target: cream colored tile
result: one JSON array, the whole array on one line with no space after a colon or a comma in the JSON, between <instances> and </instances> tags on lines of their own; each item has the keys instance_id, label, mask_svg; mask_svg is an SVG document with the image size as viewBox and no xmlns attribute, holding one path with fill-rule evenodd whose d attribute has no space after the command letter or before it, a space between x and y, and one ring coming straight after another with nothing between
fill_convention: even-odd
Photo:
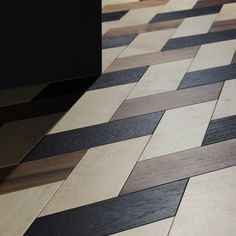
<instances>
[{"instance_id":1,"label":"cream colored tile","mask_svg":"<svg viewBox=\"0 0 236 236\"><path fill-rule=\"evenodd\" d=\"M16 88L1 90L0 91L0 107L3 106L7 106L15 104L23 103L31 101L37 94L47 86L47 84L39 84L35 85Z\"/></svg>"},{"instance_id":2,"label":"cream colored tile","mask_svg":"<svg viewBox=\"0 0 236 236\"><path fill-rule=\"evenodd\" d=\"M148 136L138 138L106 145L89 149L85 155L70 175L66 180L63 185L54 196L42 213L41 216L46 215L84 205L99 201L118 196L120 191L127 179L150 137Z\"/></svg>"},{"instance_id":3,"label":"cream colored tile","mask_svg":"<svg viewBox=\"0 0 236 236\"><path fill-rule=\"evenodd\" d=\"M172 38L182 37L187 36L200 34L207 33L209 30L216 16L216 14L211 14L213 15L207 15L195 17L185 18L181 24L177 29L173 35Z\"/></svg>"},{"instance_id":4,"label":"cream colored tile","mask_svg":"<svg viewBox=\"0 0 236 236\"><path fill-rule=\"evenodd\" d=\"M208 44L202 45L199 50L191 66L190 67L189 71L193 71L222 66L230 64L236 49L236 40L228 40L230 41L225 41Z\"/></svg>"},{"instance_id":5,"label":"cream colored tile","mask_svg":"<svg viewBox=\"0 0 236 236\"><path fill-rule=\"evenodd\" d=\"M201 146L202 141L204 137L206 131L212 114L216 103L216 101L212 101L210 102L202 103L166 111L164 115L156 129L143 154L140 159L143 160L152 158L193 148Z\"/></svg>"},{"instance_id":6,"label":"cream colored tile","mask_svg":"<svg viewBox=\"0 0 236 236\"><path fill-rule=\"evenodd\" d=\"M187 59L189 60L185 60L168 63L151 66L148 69L141 79L137 84L130 94L128 98L129 99L144 96L156 94L165 92L175 90L177 89L180 83L192 61L192 59Z\"/></svg>"},{"instance_id":7,"label":"cream colored tile","mask_svg":"<svg viewBox=\"0 0 236 236\"><path fill-rule=\"evenodd\" d=\"M56 182L54 183L45 185L38 187L23 190L2 195L0 195L0 210L1 214L0 221L0 236L22 236L25 232L47 203L60 186L62 182Z\"/></svg>"},{"instance_id":8,"label":"cream colored tile","mask_svg":"<svg viewBox=\"0 0 236 236\"><path fill-rule=\"evenodd\" d=\"M195 5L198 0L169 0L169 1L163 8L160 12L162 13L167 12L177 11L189 9L192 9L194 5Z\"/></svg>"},{"instance_id":9,"label":"cream colored tile","mask_svg":"<svg viewBox=\"0 0 236 236\"><path fill-rule=\"evenodd\" d=\"M170 232L170 236L235 236L236 228L236 206L235 202L236 196L236 185L235 181L236 177L236 167L233 167L191 178L185 192Z\"/></svg>"},{"instance_id":10,"label":"cream colored tile","mask_svg":"<svg viewBox=\"0 0 236 236\"><path fill-rule=\"evenodd\" d=\"M134 83L124 85L101 89L88 91L83 95L56 125L50 130L50 134L79 128L94 125L96 124L108 122L119 107L128 95L132 89L136 85Z\"/></svg>"},{"instance_id":11,"label":"cream colored tile","mask_svg":"<svg viewBox=\"0 0 236 236\"><path fill-rule=\"evenodd\" d=\"M223 88L219 99L213 116L213 119L217 119L229 116L236 115L236 79L233 80L225 81L224 87Z\"/></svg>"},{"instance_id":12,"label":"cream colored tile","mask_svg":"<svg viewBox=\"0 0 236 236\"><path fill-rule=\"evenodd\" d=\"M149 224L145 225L135 228L125 231L115 234L112 235L115 236L167 236L173 220L173 218L170 218L166 219Z\"/></svg>"},{"instance_id":13,"label":"cream colored tile","mask_svg":"<svg viewBox=\"0 0 236 236\"><path fill-rule=\"evenodd\" d=\"M217 15L216 20L217 21L221 21L225 20L236 19L236 3L230 3L228 4L224 4L222 8L221 9L220 13Z\"/></svg>"},{"instance_id":14,"label":"cream colored tile","mask_svg":"<svg viewBox=\"0 0 236 236\"><path fill-rule=\"evenodd\" d=\"M123 47L119 47L104 49L102 51L102 71L104 72L112 63L121 53L126 47L127 46L121 46Z\"/></svg>"},{"instance_id":15,"label":"cream colored tile","mask_svg":"<svg viewBox=\"0 0 236 236\"><path fill-rule=\"evenodd\" d=\"M128 46L121 54L119 57L125 57L143 54L148 53L156 52L160 51L169 39L175 30L176 29L170 29L168 30L164 30L151 32L143 33L139 34Z\"/></svg>"},{"instance_id":16,"label":"cream colored tile","mask_svg":"<svg viewBox=\"0 0 236 236\"><path fill-rule=\"evenodd\" d=\"M110 29L115 28L119 26L118 21L110 21L106 22L103 22L102 25L102 35L103 35L110 30Z\"/></svg>"}]
</instances>

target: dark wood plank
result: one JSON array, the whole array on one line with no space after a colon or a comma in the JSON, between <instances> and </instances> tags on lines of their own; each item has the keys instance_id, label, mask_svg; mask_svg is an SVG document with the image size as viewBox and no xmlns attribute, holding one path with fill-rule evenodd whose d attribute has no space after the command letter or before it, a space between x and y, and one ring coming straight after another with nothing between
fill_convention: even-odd
<instances>
[{"instance_id":1,"label":"dark wood plank","mask_svg":"<svg viewBox=\"0 0 236 236\"><path fill-rule=\"evenodd\" d=\"M48 135L42 139L42 140L32 151L24 160L25 161L34 160L46 157L62 154L79 150L87 149L93 147L138 137L148 135L153 133L161 118L164 112L158 112L150 114L127 119L101 124L92 126L69 131Z\"/></svg>"},{"instance_id":2,"label":"dark wood plank","mask_svg":"<svg viewBox=\"0 0 236 236\"><path fill-rule=\"evenodd\" d=\"M232 79L236 79L236 64L231 64L233 65L229 65L218 67L190 72L185 74L184 78L180 84L178 88L179 89L189 88L192 87L197 86L214 83Z\"/></svg>"},{"instance_id":3,"label":"dark wood plank","mask_svg":"<svg viewBox=\"0 0 236 236\"><path fill-rule=\"evenodd\" d=\"M223 31L213 32L191 36L182 37L170 39L163 48L162 51L187 47L191 47L193 46L222 41L234 39L236 38L236 31L234 28L233 30L229 30Z\"/></svg>"},{"instance_id":4,"label":"dark wood plank","mask_svg":"<svg viewBox=\"0 0 236 236\"><path fill-rule=\"evenodd\" d=\"M65 113L58 113L60 114L55 114L47 116L43 116L29 119L12 122L4 124L0 129L0 151L1 155L0 162L0 167L15 165L19 163L33 148L48 131Z\"/></svg>"},{"instance_id":5,"label":"dark wood plank","mask_svg":"<svg viewBox=\"0 0 236 236\"><path fill-rule=\"evenodd\" d=\"M122 195L128 193L133 192L144 189L178 180L202 174L209 172L236 165L236 139L228 141L188 150L147 160L138 162L136 166L124 187L121 192Z\"/></svg>"},{"instance_id":6,"label":"dark wood plank","mask_svg":"<svg viewBox=\"0 0 236 236\"><path fill-rule=\"evenodd\" d=\"M182 18L198 16L204 15L217 13L221 10L221 6L212 6L210 7L202 8L185 10L173 12L161 13L156 15L150 22L151 23L160 22L170 20L180 19Z\"/></svg>"},{"instance_id":7,"label":"dark wood plank","mask_svg":"<svg viewBox=\"0 0 236 236\"><path fill-rule=\"evenodd\" d=\"M3 194L24 189L34 187L59 181L66 179L71 172L85 154L86 150L82 150L76 152L52 157L41 160L31 161L22 163L16 166L8 167L4 168L0 168L0 194Z\"/></svg>"},{"instance_id":8,"label":"dark wood plank","mask_svg":"<svg viewBox=\"0 0 236 236\"><path fill-rule=\"evenodd\" d=\"M199 48L199 46L194 46L196 47L182 48L184 49L169 50L161 52L150 53L146 54L138 55L127 57L121 58L117 58L106 71L107 73L117 71L129 69L143 66L159 64L170 62L187 59L194 58Z\"/></svg>"},{"instance_id":9,"label":"dark wood plank","mask_svg":"<svg viewBox=\"0 0 236 236\"><path fill-rule=\"evenodd\" d=\"M118 12L107 13L103 13L102 16L102 22L115 21L120 19L129 11L116 11Z\"/></svg>"},{"instance_id":10,"label":"dark wood plank","mask_svg":"<svg viewBox=\"0 0 236 236\"><path fill-rule=\"evenodd\" d=\"M236 115L232 116L231 116L218 119L214 120L211 121L208 128L202 144L203 145L208 145L214 143L220 142L222 141L231 139L236 138Z\"/></svg>"},{"instance_id":11,"label":"dark wood plank","mask_svg":"<svg viewBox=\"0 0 236 236\"><path fill-rule=\"evenodd\" d=\"M66 236L100 236L112 234L132 228L170 217L175 215L178 206L187 183L187 179L160 186L134 193L86 206L65 211L39 218L34 222L25 234L25 236L49 235Z\"/></svg>"},{"instance_id":12,"label":"dark wood plank","mask_svg":"<svg viewBox=\"0 0 236 236\"><path fill-rule=\"evenodd\" d=\"M217 99L220 93L223 83L215 83L215 84L203 86L182 90L173 91L165 93L153 95L127 100L123 103L117 111L112 118L112 120L117 120L148 113L166 110L195 104L210 101Z\"/></svg>"},{"instance_id":13,"label":"dark wood plank","mask_svg":"<svg viewBox=\"0 0 236 236\"><path fill-rule=\"evenodd\" d=\"M102 40L102 49L105 49L110 48L123 46L128 45L134 40L137 35L138 34L131 34L133 35L128 35L116 37L104 38Z\"/></svg>"},{"instance_id":14,"label":"dark wood plank","mask_svg":"<svg viewBox=\"0 0 236 236\"><path fill-rule=\"evenodd\" d=\"M137 34L154 31L168 29L176 28L181 24L183 20L181 19L177 20L175 20L160 22L158 23L146 24L131 26L122 27L118 28L113 28L111 29L103 35L103 38L116 37L125 36L123 35Z\"/></svg>"},{"instance_id":15,"label":"dark wood plank","mask_svg":"<svg viewBox=\"0 0 236 236\"><path fill-rule=\"evenodd\" d=\"M236 19L231 19L233 20L227 20L214 22L212 26L209 31L210 32L224 31L227 30L236 29Z\"/></svg>"},{"instance_id":16,"label":"dark wood plank","mask_svg":"<svg viewBox=\"0 0 236 236\"><path fill-rule=\"evenodd\" d=\"M99 89L109 87L126 84L136 82L138 82L141 78L148 68L148 66L143 66L145 67L140 67L132 69L114 72L109 73L105 73L100 76L93 84L89 89L90 90Z\"/></svg>"},{"instance_id":17,"label":"dark wood plank","mask_svg":"<svg viewBox=\"0 0 236 236\"><path fill-rule=\"evenodd\" d=\"M234 64L236 64L236 50L231 63Z\"/></svg>"},{"instance_id":18,"label":"dark wood plank","mask_svg":"<svg viewBox=\"0 0 236 236\"><path fill-rule=\"evenodd\" d=\"M202 1L198 1L193 8L201 8L213 6L222 6L223 4L232 3L236 1L234 0L204 0Z\"/></svg>"}]
</instances>

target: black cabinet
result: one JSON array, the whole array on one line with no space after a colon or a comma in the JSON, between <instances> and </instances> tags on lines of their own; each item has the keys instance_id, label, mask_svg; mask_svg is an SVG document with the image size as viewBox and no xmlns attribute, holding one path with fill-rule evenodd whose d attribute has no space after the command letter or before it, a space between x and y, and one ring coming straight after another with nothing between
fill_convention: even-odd
<instances>
[{"instance_id":1,"label":"black cabinet","mask_svg":"<svg viewBox=\"0 0 236 236\"><path fill-rule=\"evenodd\" d=\"M46 82L65 80L80 77L87 77L101 74L101 0L95 0L84 1L76 0L58 1L46 0L6 0L1 5L1 52L0 89Z\"/></svg>"}]
</instances>

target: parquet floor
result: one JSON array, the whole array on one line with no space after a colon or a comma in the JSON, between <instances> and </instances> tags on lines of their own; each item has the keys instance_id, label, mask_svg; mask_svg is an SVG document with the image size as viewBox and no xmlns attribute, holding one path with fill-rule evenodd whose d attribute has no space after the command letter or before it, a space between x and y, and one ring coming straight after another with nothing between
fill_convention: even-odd
<instances>
[{"instance_id":1,"label":"parquet floor","mask_svg":"<svg viewBox=\"0 0 236 236\"><path fill-rule=\"evenodd\" d=\"M236 230L236 42L236 0L103 0L102 18L103 44L103 73L94 84L75 81L39 85L6 91L0 95L4 103L0 101L0 140L1 160L0 177L0 236L102 236L106 235L133 236L236 236Z\"/></svg>"}]
</instances>

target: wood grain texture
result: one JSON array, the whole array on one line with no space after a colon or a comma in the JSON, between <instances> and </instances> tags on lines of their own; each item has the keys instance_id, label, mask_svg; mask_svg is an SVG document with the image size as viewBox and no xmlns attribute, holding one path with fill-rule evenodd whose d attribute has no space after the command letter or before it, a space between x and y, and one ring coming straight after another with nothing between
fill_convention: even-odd
<instances>
[{"instance_id":1,"label":"wood grain texture","mask_svg":"<svg viewBox=\"0 0 236 236\"><path fill-rule=\"evenodd\" d=\"M211 7L196 9L192 9L179 11L167 13L160 13L155 16L150 22L151 23L166 21L180 19L197 16L205 15L217 13L220 11L221 7L222 6L215 6ZM178 3L175 4L178 5Z\"/></svg>"},{"instance_id":2,"label":"wood grain texture","mask_svg":"<svg viewBox=\"0 0 236 236\"><path fill-rule=\"evenodd\" d=\"M51 134L71 130L89 126L97 124L102 123L108 122L119 107L128 95L132 89L136 85L133 83L131 84L117 86L96 90L91 91L87 91L78 101L49 132Z\"/></svg>"},{"instance_id":3,"label":"wood grain texture","mask_svg":"<svg viewBox=\"0 0 236 236\"><path fill-rule=\"evenodd\" d=\"M202 103L166 111L161 121L153 134L140 159L143 160L181 151L200 146L202 142L213 112L215 107L216 101L210 101L212 102Z\"/></svg>"},{"instance_id":4,"label":"wood grain texture","mask_svg":"<svg viewBox=\"0 0 236 236\"><path fill-rule=\"evenodd\" d=\"M213 115L213 119L217 119L229 116L236 115L236 79L233 80L225 81L224 85L215 110Z\"/></svg>"},{"instance_id":5,"label":"wood grain texture","mask_svg":"<svg viewBox=\"0 0 236 236\"><path fill-rule=\"evenodd\" d=\"M152 134L163 114L163 112L158 112L149 114L136 117L102 124L74 130L48 135L42 139L40 143L35 147L29 155L27 155L26 160L34 160L55 155L57 155L90 148L93 147L134 138L148 135Z\"/></svg>"},{"instance_id":6,"label":"wood grain texture","mask_svg":"<svg viewBox=\"0 0 236 236\"><path fill-rule=\"evenodd\" d=\"M0 194L3 194L16 191L34 187L55 182L61 181L67 178L68 176L83 156L86 150L76 152L52 157L41 160L26 162L19 164L15 166L3 168L0 169Z\"/></svg>"},{"instance_id":7,"label":"wood grain texture","mask_svg":"<svg viewBox=\"0 0 236 236\"><path fill-rule=\"evenodd\" d=\"M209 15L205 15L196 17L192 17L184 19L183 21L172 36L172 38L175 38L187 36L201 34L207 33L209 30L216 16L216 14L211 14Z\"/></svg>"},{"instance_id":8,"label":"wood grain texture","mask_svg":"<svg viewBox=\"0 0 236 236\"><path fill-rule=\"evenodd\" d=\"M112 235L113 236L147 236L145 235L152 236L167 236L170 229L171 225L173 221L173 218L166 218L168 219L158 221L150 224L145 225L135 228Z\"/></svg>"},{"instance_id":9,"label":"wood grain texture","mask_svg":"<svg viewBox=\"0 0 236 236\"><path fill-rule=\"evenodd\" d=\"M124 187L121 192L122 195L144 189L182 179L187 178L198 175L236 165L236 138L231 140L225 141L214 144L209 145L188 150L151 159L143 161L139 161Z\"/></svg>"},{"instance_id":10,"label":"wood grain texture","mask_svg":"<svg viewBox=\"0 0 236 236\"><path fill-rule=\"evenodd\" d=\"M236 19L231 19L233 20L218 21L214 22L214 23L210 29L209 33L210 32L213 32L227 30L236 29Z\"/></svg>"},{"instance_id":11,"label":"wood grain texture","mask_svg":"<svg viewBox=\"0 0 236 236\"><path fill-rule=\"evenodd\" d=\"M8 123L3 125L0 129L0 150L1 154L0 163L0 167L15 165L19 163L34 147L40 140L48 131L59 119L63 114L59 113L60 114L56 114L47 116L43 116L30 119L22 120Z\"/></svg>"},{"instance_id":12,"label":"wood grain texture","mask_svg":"<svg viewBox=\"0 0 236 236\"><path fill-rule=\"evenodd\" d=\"M47 215L90 204L118 196L130 173L135 165L141 154L141 153L149 139L149 136L139 138L102 146L90 149L87 152L83 158L65 181L61 188L57 192L40 215L41 216Z\"/></svg>"},{"instance_id":13,"label":"wood grain texture","mask_svg":"<svg viewBox=\"0 0 236 236\"><path fill-rule=\"evenodd\" d=\"M102 18L102 22L113 21L118 20L124 16L128 11L120 10L121 11L117 11L112 13L107 13L109 12L105 13L103 11Z\"/></svg>"},{"instance_id":14,"label":"wood grain texture","mask_svg":"<svg viewBox=\"0 0 236 236\"><path fill-rule=\"evenodd\" d=\"M236 115L232 116L231 116L219 119L213 120L210 123L208 128L202 145L207 145L218 142L231 139L236 138Z\"/></svg>"},{"instance_id":15,"label":"wood grain texture","mask_svg":"<svg viewBox=\"0 0 236 236\"><path fill-rule=\"evenodd\" d=\"M198 1L196 0L180 0L182 1L176 0L169 0L167 4L161 9L161 12L170 12L183 10L187 9L191 9L195 4Z\"/></svg>"},{"instance_id":16,"label":"wood grain texture","mask_svg":"<svg viewBox=\"0 0 236 236\"><path fill-rule=\"evenodd\" d=\"M40 85L29 86L17 88L8 89L4 90L0 90L0 107L5 106L28 102L32 100L37 94L47 86L47 84L38 84Z\"/></svg>"},{"instance_id":17,"label":"wood grain texture","mask_svg":"<svg viewBox=\"0 0 236 236\"><path fill-rule=\"evenodd\" d=\"M236 17L236 3L234 2L235 3L224 4L221 10L217 16L216 19L216 21L220 21L225 20L235 19Z\"/></svg>"},{"instance_id":18,"label":"wood grain texture","mask_svg":"<svg viewBox=\"0 0 236 236\"><path fill-rule=\"evenodd\" d=\"M163 48L162 50L178 49L179 48L190 47L200 45L217 42L229 40L234 39L236 38L236 30L234 29L232 30L228 30L216 32L212 32L204 34L202 34L191 36L182 37L170 39Z\"/></svg>"},{"instance_id":19,"label":"wood grain texture","mask_svg":"<svg viewBox=\"0 0 236 236\"><path fill-rule=\"evenodd\" d=\"M136 85L129 95L127 99L132 99L138 97L146 96L151 95L162 93L170 91L175 90L177 89L180 83L192 61L191 59L187 59L189 60L184 60L173 62L156 65L150 66L141 79Z\"/></svg>"},{"instance_id":20,"label":"wood grain texture","mask_svg":"<svg viewBox=\"0 0 236 236\"><path fill-rule=\"evenodd\" d=\"M182 90L173 91L159 94L142 97L132 99L124 101L124 102L112 118L112 120L117 120L153 112L167 110L175 108L182 107L194 104L215 100L217 99L221 90L223 83L215 83L215 84L203 86Z\"/></svg>"},{"instance_id":21,"label":"wood grain texture","mask_svg":"<svg viewBox=\"0 0 236 236\"><path fill-rule=\"evenodd\" d=\"M117 58L106 71L107 72L112 72L117 71L134 68L142 66L152 65L166 63L176 61L193 58L196 54L199 48L200 47L189 47L191 48L186 48L174 50L171 50L160 52L151 53L147 54L139 55L123 58Z\"/></svg>"},{"instance_id":22,"label":"wood grain texture","mask_svg":"<svg viewBox=\"0 0 236 236\"><path fill-rule=\"evenodd\" d=\"M51 235L64 236L68 235L72 236L77 235L97 235L107 235L112 234L150 223L170 217L176 214L175 213L186 185L187 180L180 181L165 185L160 186L112 199L78 208L73 209L39 218L34 222L24 236L33 235L35 236L40 235Z\"/></svg>"},{"instance_id":23,"label":"wood grain texture","mask_svg":"<svg viewBox=\"0 0 236 236\"><path fill-rule=\"evenodd\" d=\"M218 236L224 235L231 236L235 236L236 227L235 223L236 219L236 208L234 203L236 196L236 188L235 183L236 171L236 167L233 167L196 177L190 179L186 190L170 233L170 236L195 235L202 236L209 236L213 235Z\"/></svg>"},{"instance_id":24,"label":"wood grain texture","mask_svg":"<svg viewBox=\"0 0 236 236\"><path fill-rule=\"evenodd\" d=\"M179 20L174 20L157 23L145 24L130 26L123 27L117 28L113 28L109 30L108 31L108 32L103 35L103 38L116 37L133 34L138 34L148 32L152 32L152 31L169 29L176 28L179 26L182 21L181 19Z\"/></svg>"},{"instance_id":25,"label":"wood grain texture","mask_svg":"<svg viewBox=\"0 0 236 236\"><path fill-rule=\"evenodd\" d=\"M1 213L3 217L0 218L0 231L1 235L8 236L22 236L40 212L44 207L48 201L53 195L57 190L61 184L61 182L58 182L50 184L11 193L2 195L0 195L0 207Z\"/></svg>"},{"instance_id":26,"label":"wood grain texture","mask_svg":"<svg viewBox=\"0 0 236 236\"><path fill-rule=\"evenodd\" d=\"M232 65L223 66L219 67L201 70L187 73L186 74L183 79L178 89L188 88L191 87L203 85L210 84L222 81L234 79L236 78L236 65L232 63Z\"/></svg>"},{"instance_id":27,"label":"wood grain texture","mask_svg":"<svg viewBox=\"0 0 236 236\"><path fill-rule=\"evenodd\" d=\"M206 69L222 66L231 64L232 59L235 51L236 49L236 40L229 40L227 41L219 42L203 45L200 48L189 69L188 72Z\"/></svg>"},{"instance_id":28,"label":"wood grain texture","mask_svg":"<svg viewBox=\"0 0 236 236\"><path fill-rule=\"evenodd\" d=\"M127 47L120 55L119 57L127 57L137 55L145 54L160 51L162 48L164 46L175 30L176 29L167 29L169 30L164 30L151 32L143 33L139 34Z\"/></svg>"},{"instance_id":29,"label":"wood grain texture","mask_svg":"<svg viewBox=\"0 0 236 236\"><path fill-rule=\"evenodd\" d=\"M126 70L102 74L92 85L89 89L90 90L98 89L115 86L131 83L138 82L148 68L148 66L142 66L144 67L140 67Z\"/></svg>"}]
</instances>

